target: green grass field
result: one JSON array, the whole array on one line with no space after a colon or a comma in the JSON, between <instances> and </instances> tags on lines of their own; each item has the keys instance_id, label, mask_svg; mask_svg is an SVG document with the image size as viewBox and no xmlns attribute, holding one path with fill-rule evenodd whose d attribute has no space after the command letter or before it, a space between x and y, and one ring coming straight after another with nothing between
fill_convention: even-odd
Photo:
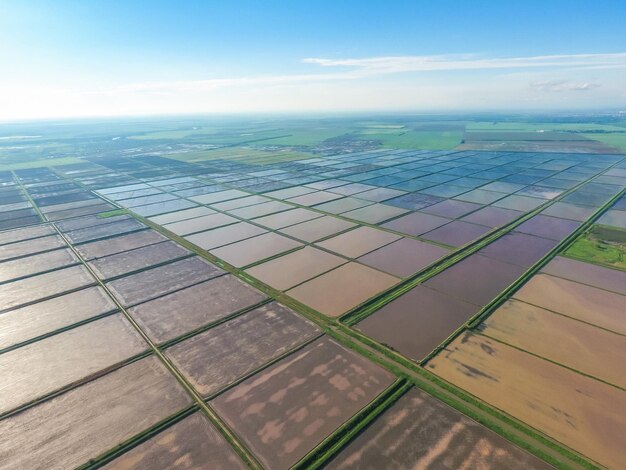
<instances>
[{"instance_id":1,"label":"green grass field","mask_svg":"<svg viewBox=\"0 0 626 470\"><path fill-rule=\"evenodd\" d=\"M196 142L231 145L248 142L271 139L284 136L290 133L288 130L276 129L254 129L250 130L240 129L236 129L232 131L226 131L213 127L200 127L181 130L168 130L130 136L130 140L148 141L163 140L186 140Z\"/></svg>"},{"instance_id":2,"label":"green grass field","mask_svg":"<svg viewBox=\"0 0 626 470\"><path fill-rule=\"evenodd\" d=\"M611 131L626 132L626 128L623 126L589 123L550 123L518 122L467 122L466 129L470 131L522 131L529 132L542 130L561 131L575 131L579 132L590 131Z\"/></svg>"},{"instance_id":3,"label":"green grass field","mask_svg":"<svg viewBox=\"0 0 626 470\"><path fill-rule=\"evenodd\" d=\"M392 132L381 132L373 133L369 130L365 133L361 132L360 135L367 138L380 140L383 147L391 148L412 149L439 149L443 150L453 148L460 144L463 137L463 132L445 131L415 131L395 130Z\"/></svg>"},{"instance_id":4,"label":"green grass field","mask_svg":"<svg viewBox=\"0 0 626 470\"><path fill-rule=\"evenodd\" d=\"M264 143L271 145L298 146L315 146L320 144L329 139L342 136L353 131L353 129L345 127L332 127L313 128L307 129L298 129L294 130L290 129L286 129L282 134L290 134L283 137L275 138L268 140Z\"/></svg>"},{"instance_id":5,"label":"green grass field","mask_svg":"<svg viewBox=\"0 0 626 470\"><path fill-rule=\"evenodd\" d=\"M592 229L584 234L579 238L565 251L564 255L578 260L587 261L598 264L608 266L626 271L626 230L617 229L613 227L609 228L604 226L594 225ZM607 239L614 240L613 242L608 241Z\"/></svg>"},{"instance_id":6,"label":"green grass field","mask_svg":"<svg viewBox=\"0 0 626 470\"><path fill-rule=\"evenodd\" d=\"M603 143L620 149L626 152L626 132L619 134L597 134L599 133L582 134L586 137Z\"/></svg>"},{"instance_id":7,"label":"green grass field","mask_svg":"<svg viewBox=\"0 0 626 470\"><path fill-rule=\"evenodd\" d=\"M257 164L267 164L276 162L310 158L315 155L306 152L288 151L268 151L245 147L227 147L210 150L194 151L185 153L168 155L168 158L173 158L181 161L194 162L222 159L236 160L248 163Z\"/></svg>"},{"instance_id":8,"label":"green grass field","mask_svg":"<svg viewBox=\"0 0 626 470\"><path fill-rule=\"evenodd\" d=\"M218 129L212 128L202 127L197 129L175 130L171 130L152 132L138 135L130 136L129 139L136 140L161 140L172 139L177 140L186 138L190 136L201 135L210 135L216 133Z\"/></svg>"},{"instance_id":9,"label":"green grass field","mask_svg":"<svg viewBox=\"0 0 626 470\"><path fill-rule=\"evenodd\" d=\"M85 161L74 157L62 157L60 158L38 159L23 161L25 162L8 162L4 159L0 159L0 171L4 171L48 167L81 163Z\"/></svg>"}]
</instances>

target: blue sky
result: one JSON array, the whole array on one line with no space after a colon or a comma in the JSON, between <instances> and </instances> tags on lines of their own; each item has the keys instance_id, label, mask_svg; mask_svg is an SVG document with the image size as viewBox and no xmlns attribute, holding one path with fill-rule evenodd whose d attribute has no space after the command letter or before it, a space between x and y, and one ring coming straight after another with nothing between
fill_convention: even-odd
<instances>
[{"instance_id":1,"label":"blue sky","mask_svg":"<svg viewBox=\"0 0 626 470\"><path fill-rule=\"evenodd\" d=\"M257 112L402 111L590 109L626 107L626 1L432 1L388 2L346 1L178 1L0 1L0 120L73 116L191 113Z\"/></svg>"}]
</instances>

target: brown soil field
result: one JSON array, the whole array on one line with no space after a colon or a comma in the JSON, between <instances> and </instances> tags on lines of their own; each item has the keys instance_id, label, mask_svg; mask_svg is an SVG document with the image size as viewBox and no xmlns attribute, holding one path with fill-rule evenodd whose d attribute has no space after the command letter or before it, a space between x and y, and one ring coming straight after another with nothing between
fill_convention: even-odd
<instances>
[{"instance_id":1,"label":"brown soil field","mask_svg":"<svg viewBox=\"0 0 626 470\"><path fill-rule=\"evenodd\" d=\"M583 222L592 215L595 210L594 208L586 207L559 201L542 210L542 214L549 216L558 217Z\"/></svg>"},{"instance_id":2,"label":"brown soil field","mask_svg":"<svg viewBox=\"0 0 626 470\"><path fill-rule=\"evenodd\" d=\"M493 228L504 225L523 215L523 212L514 210L491 206L486 207L468 215L463 217L461 220L487 226Z\"/></svg>"},{"instance_id":3,"label":"brown soil field","mask_svg":"<svg viewBox=\"0 0 626 470\"><path fill-rule=\"evenodd\" d=\"M446 218L419 212L414 212L393 220L382 225L383 227L403 233L415 236L417 236L442 226L450 222L452 220Z\"/></svg>"},{"instance_id":4,"label":"brown soil field","mask_svg":"<svg viewBox=\"0 0 626 470\"><path fill-rule=\"evenodd\" d=\"M389 303L359 323L356 328L365 334L390 347L411 359L420 360L428 354L455 330L459 327L479 309L475 306L423 286L417 286L410 291Z\"/></svg>"},{"instance_id":5,"label":"brown soil field","mask_svg":"<svg viewBox=\"0 0 626 470\"><path fill-rule=\"evenodd\" d=\"M171 241L167 241L160 243L138 248L97 259L89 262L90 266L101 279L106 279L119 276L177 259L191 254L190 251Z\"/></svg>"},{"instance_id":6,"label":"brown soil field","mask_svg":"<svg viewBox=\"0 0 626 470\"><path fill-rule=\"evenodd\" d=\"M513 210L528 212L547 202L547 199L543 199L527 196L513 194L493 203L493 206Z\"/></svg>"},{"instance_id":7,"label":"brown soil field","mask_svg":"<svg viewBox=\"0 0 626 470\"><path fill-rule=\"evenodd\" d=\"M516 300L510 300L504 304L485 321L481 327L484 334L517 347L622 387L626 389L626 376L623 372L623 366L626 362L626 337L572 319Z\"/></svg>"},{"instance_id":8,"label":"brown soil field","mask_svg":"<svg viewBox=\"0 0 626 470\"><path fill-rule=\"evenodd\" d=\"M22 241L2 246L0 253L0 261L4 261L9 259L33 254L66 246L66 245L62 238L57 235Z\"/></svg>"},{"instance_id":9,"label":"brown soil field","mask_svg":"<svg viewBox=\"0 0 626 470\"><path fill-rule=\"evenodd\" d=\"M410 211L406 209L383 204L375 204L368 206L342 213L341 215L358 221L373 224L377 224L406 213ZM360 197L360 194L355 195Z\"/></svg>"},{"instance_id":10,"label":"brown soil field","mask_svg":"<svg viewBox=\"0 0 626 470\"><path fill-rule=\"evenodd\" d=\"M411 389L385 412L350 444L330 463L329 468L340 470L349 469L381 469L385 468L404 469L483 469L506 470L517 468L532 469L548 469L552 467L512 444L498 435L418 389Z\"/></svg>"},{"instance_id":11,"label":"brown soil field","mask_svg":"<svg viewBox=\"0 0 626 470\"><path fill-rule=\"evenodd\" d=\"M12 470L17 468L40 469L63 469L72 468L82 464L189 405L192 401L172 375L153 356L138 361L0 422L0 434L13 438L0 440L0 469Z\"/></svg>"},{"instance_id":12,"label":"brown soil field","mask_svg":"<svg viewBox=\"0 0 626 470\"><path fill-rule=\"evenodd\" d=\"M351 261L331 271L302 284L288 291L288 295L301 302L328 316L337 317L367 300L375 295L399 282L398 278Z\"/></svg>"},{"instance_id":13,"label":"brown soil field","mask_svg":"<svg viewBox=\"0 0 626 470\"><path fill-rule=\"evenodd\" d=\"M469 213L483 208L483 205L454 199L449 199L422 209L423 212L443 217L454 219L461 217Z\"/></svg>"},{"instance_id":14,"label":"brown soil field","mask_svg":"<svg viewBox=\"0 0 626 470\"><path fill-rule=\"evenodd\" d=\"M565 238L578 228L581 224L579 222L555 217L545 216L540 214L535 216L523 223L515 229L515 232L519 232L559 241Z\"/></svg>"},{"instance_id":15,"label":"brown soil field","mask_svg":"<svg viewBox=\"0 0 626 470\"><path fill-rule=\"evenodd\" d=\"M435 261L448 254L448 250L438 246L407 238L403 238L399 240L360 257L358 261L374 268L398 277L406 277L421 270Z\"/></svg>"},{"instance_id":16,"label":"brown soil field","mask_svg":"<svg viewBox=\"0 0 626 470\"><path fill-rule=\"evenodd\" d=\"M151 221L160 225L171 223L203 216L215 213L215 211L207 207L200 206L193 208L165 214L156 216L150 218Z\"/></svg>"},{"instance_id":17,"label":"brown soil field","mask_svg":"<svg viewBox=\"0 0 626 470\"><path fill-rule=\"evenodd\" d=\"M542 272L556 276L621 294L626 296L626 273L618 270L603 267L593 264L562 257L555 258L542 269Z\"/></svg>"},{"instance_id":18,"label":"brown soil field","mask_svg":"<svg viewBox=\"0 0 626 470\"><path fill-rule=\"evenodd\" d=\"M81 256L87 261L97 258L108 256L165 241L169 239L154 230L142 230L144 231L134 232L116 237L79 245L75 248Z\"/></svg>"},{"instance_id":19,"label":"brown soil field","mask_svg":"<svg viewBox=\"0 0 626 470\"><path fill-rule=\"evenodd\" d=\"M215 213L208 215L184 220L163 225L164 228L180 236L188 235L194 233L213 229L231 224L237 223L238 219L228 215L220 213Z\"/></svg>"},{"instance_id":20,"label":"brown soil field","mask_svg":"<svg viewBox=\"0 0 626 470\"><path fill-rule=\"evenodd\" d=\"M492 229L489 227L456 220L434 230L421 235L421 237L430 240L452 246L459 247L467 244L481 237Z\"/></svg>"},{"instance_id":21,"label":"brown soil field","mask_svg":"<svg viewBox=\"0 0 626 470\"><path fill-rule=\"evenodd\" d=\"M487 257L477 253L470 256L453 265L425 282L426 286L468 302L481 306L486 304L494 298L524 272L524 268L495 259Z\"/></svg>"},{"instance_id":22,"label":"brown soil field","mask_svg":"<svg viewBox=\"0 0 626 470\"><path fill-rule=\"evenodd\" d=\"M152 340L161 343L175 338L204 325L215 321L264 300L267 296L229 274L162 296L133 307L128 311Z\"/></svg>"},{"instance_id":23,"label":"brown soil field","mask_svg":"<svg viewBox=\"0 0 626 470\"><path fill-rule=\"evenodd\" d=\"M356 229L336 236L319 243L319 246L347 257L356 258L390 243L400 239L400 235L395 235L385 231L379 230L369 227L360 227Z\"/></svg>"},{"instance_id":24,"label":"brown soil field","mask_svg":"<svg viewBox=\"0 0 626 470\"><path fill-rule=\"evenodd\" d=\"M198 257L193 257L150 269L109 282L108 287L124 305L129 306L181 289L188 286L221 275L223 271Z\"/></svg>"},{"instance_id":25,"label":"brown soil field","mask_svg":"<svg viewBox=\"0 0 626 470\"><path fill-rule=\"evenodd\" d=\"M278 290L286 290L296 285L348 262L348 260L324 251L308 246L304 248L255 266L245 271L260 280L266 284Z\"/></svg>"},{"instance_id":26,"label":"brown soil field","mask_svg":"<svg viewBox=\"0 0 626 470\"><path fill-rule=\"evenodd\" d=\"M95 215L91 215L69 220L57 222L59 229L65 233L89 227L102 226L132 219L130 215L125 214L106 218L101 218Z\"/></svg>"},{"instance_id":27,"label":"brown soil field","mask_svg":"<svg viewBox=\"0 0 626 470\"><path fill-rule=\"evenodd\" d=\"M392 375L373 363L327 338L321 338L245 381L210 402L226 422L238 433L265 466L275 469L289 468L339 426L383 391L395 379Z\"/></svg>"},{"instance_id":28,"label":"brown soil field","mask_svg":"<svg viewBox=\"0 0 626 470\"><path fill-rule=\"evenodd\" d=\"M189 241L204 249L209 250L237 242L266 233L267 230L245 222L240 222L206 231L200 232L185 236L184 238Z\"/></svg>"},{"instance_id":29,"label":"brown soil field","mask_svg":"<svg viewBox=\"0 0 626 470\"><path fill-rule=\"evenodd\" d=\"M23 228L7 231L0 233L0 244L4 244L32 239L43 236L55 234L56 233L52 227L48 225L39 225L41 226Z\"/></svg>"},{"instance_id":30,"label":"brown soil field","mask_svg":"<svg viewBox=\"0 0 626 470\"><path fill-rule=\"evenodd\" d=\"M263 196L254 195L250 195L245 197L217 203L211 204L212 208L222 211L229 211L237 209L246 207L250 207L254 205L258 205L264 203L271 202L271 199Z\"/></svg>"},{"instance_id":31,"label":"brown soil field","mask_svg":"<svg viewBox=\"0 0 626 470\"><path fill-rule=\"evenodd\" d=\"M299 223L315 219L321 217L322 214L309 210L300 208L296 208L287 211L262 217L255 219L255 223L274 229L278 229Z\"/></svg>"},{"instance_id":32,"label":"brown soil field","mask_svg":"<svg viewBox=\"0 0 626 470\"><path fill-rule=\"evenodd\" d=\"M0 282L5 282L55 269L77 264L79 261L72 251L66 248L56 250L7 261L0 263Z\"/></svg>"},{"instance_id":33,"label":"brown soil field","mask_svg":"<svg viewBox=\"0 0 626 470\"><path fill-rule=\"evenodd\" d=\"M626 309L626 297L618 294L545 274L537 274L514 295L516 299L584 321L619 333L626 334L626 324L624 320L624 313Z\"/></svg>"},{"instance_id":34,"label":"brown soil field","mask_svg":"<svg viewBox=\"0 0 626 470\"><path fill-rule=\"evenodd\" d=\"M144 217L148 217L189 208L196 206L196 204L184 199L176 199L174 200L135 207L131 210L136 213Z\"/></svg>"},{"instance_id":35,"label":"brown soil field","mask_svg":"<svg viewBox=\"0 0 626 470\"><path fill-rule=\"evenodd\" d=\"M525 267L529 267L548 253L557 243L556 241L522 233L513 232L505 235L478 251L483 255L503 261Z\"/></svg>"},{"instance_id":36,"label":"brown soil field","mask_svg":"<svg viewBox=\"0 0 626 470\"><path fill-rule=\"evenodd\" d=\"M87 324L44 339L0 355L0 369L2 376L0 383L0 412L5 412L58 389L106 369L146 350L148 346L123 317L117 314Z\"/></svg>"},{"instance_id":37,"label":"brown soil field","mask_svg":"<svg viewBox=\"0 0 626 470\"><path fill-rule=\"evenodd\" d=\"M338 214L374 204L373 202L353 197L345 197L345 198L332 201L318 205L316 209L333 214Z\"/></svg>"},{"instance_id":38,"label":"brown soil field","mask_svg":"<svg viewBox=\"0 0 626 470\"><path fill-rule=\"evenodd\" d=\"M167 469L180 468L210 470L222 470L239 469L244 470L248 468L221 435L213 426L199 411L192 415L173 425L147 441L132 449L103 467L108 470L147 469Z\"/></svg>"},{"instance_id":39,"label":"brown soil field","mask_svg":"<svg viewBox=\"0 0 626 470\"><path fill-rule=\"evenodd\" d=\"M104 223L97 225L90 226L69 231L65 233L66 237L73 243L82 243L120 234L140 230L146 226L134 219L126 219L120 221L109 223Z\"/></svg>"},{"instance_id":40,"label":"brown soil field","mask_svg":"<svg viewBox=\"0 0 626 470\"><path fill-rule=\"evenodd\" d=\"M459 337L437 356L427 364L427 368L439 376L520 420L604 465L615 468L624 468L626 464L626 455L623 450L623 437L626 430L626 393L613 387L482 336L467 332Z\"/></svg>"},{"instance_id":41,"label":"brown soil field","mask_svg":"<svg viewBox=\"0 0 626 470\"><path fill-rule=\"evenodd\" d=\"M311 338L320 332L317 327L282 305L272 302L188 339L169 348L167 354L188 379L200 394L206 397L212 394Z\"/></svg>"},{"instance_id":42,"label":"brown soil field","mask_svg":"<svg viewBox=\"0 0 626 470\"><path fill-rule=\"evenodd\" d=\"M92 287L6 312L0 315L0 350L72 324L116 309L116 305L106 294L104 290L99 287Z\"/></svg>"},{"instance_id":43,"label":"brown soil field","mask_svg":"<svg viewBox=\"0 0 626 470\"><path fill-rule=\"evenodd\" d=\"M356 224L330 216L326 216L318 218L300 223L279 230L286 234L307 242L313 242L356 226Z\"/></svg>"},{"instance_id":44,"label":"brown soil field","mask_svg":"<svg viewBox=\"0 0 626 470\"><path fill-rule=\"evenodd\" d=\"M341 198L342 196L338 194L333 193L324 191L318 191L316 192L294 197L287 200L293 203L305 206L312 206L337 199Z\"/></svg>"},{"instance_id":45,"label":"brown soil field","mask_svg":"<svg viewBox=\"0 0 626 470\"><path fill-rule=\"evenodd\" d=\"M19 306L78 288L87 286L95 283L95 281L86 268L81 265L71 267L55 271L0 285L0 311L6 309Z\"/></svg>"},{"instance_id":46,"label":"brown soil field","mask_svg":"<svg viewBox=\"0 0 626 470\"><path fill-rule=\"evenodd\" d=\"M227 211L231 214L238 217L246 219L253 219L253 218L265 216L273 214L293 208L291 205L278 201L271 201L260 204L258 204Z\"/></svg>"},{"instance_id":47,"label":"brown soil field","mask_svg":"<svg viewBox=\"0 0 626 470\"><path fill-rule=\"evenodd\" d=\"M271 232L270 232L210 251L215 256L236 267L242 267L296 248L303 245L302 244L287 237Z\"/></svg>"}]
</instances>

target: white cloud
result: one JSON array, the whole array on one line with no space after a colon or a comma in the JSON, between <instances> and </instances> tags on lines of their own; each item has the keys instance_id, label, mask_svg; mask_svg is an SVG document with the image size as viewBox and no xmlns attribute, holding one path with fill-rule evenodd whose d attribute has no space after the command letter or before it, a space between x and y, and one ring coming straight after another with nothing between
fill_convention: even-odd
<instances>
[{"instance_id":1,"label":"white cloud","mask_svg":"<svg viewBox=\"0 0 626 470\"><path fill-rule=\"evenodd\" d=\"M592 89L600 87L600 85L596 83L584 82L579 82L564 80L543 80L530 83L530 87L538 91L547 92L557 92L580 91L588 91Z\"/></svg>"},{"instance_id":2,"label":"white cloud","mask_svg":"<svg viewBox=\"0 0 626 470\"><path fill-rule=\"evenodd\" d=\"M335 59L315 58L303 59L311 70L301 73L214 78L203 80L147 81L115 84L97 87L95 77L81 76L83 86L49 86L45 83L0 82L0 120L49 117L187 113L337 111L364 110L492 110L532 108L596 108L604 106L626 106L622 68L626 68L626 53L539 56L504 58L488 58L470 55L376 57L357 59ZM468 71L485 70L478 79Z\"/></svg>"},{"instance_id":3,"label":"white cloud","mask_svg":"<svg viewBox=\"0 0 626 470\"><path fill-rule=\"evenodd\" d=\"M470 55L377 57L360 59L337 59L305 58L302 62L328 68L338 67L351 69L339 72L323 72L303 74L272 75L163 82L146 82L126 84L112 89L96 91L94 93L140 92L145 93L169 93L183 91L191 91L204 92L226 87L236 87L290 84L294 83L335 81L362 79L378 75L413 72L508 69L548 68L553 69L580 67L609 68L626 67L626 53L612 54L562 55L488 59Z\"/></svg>"},{"instance_id":4,"label":"white cloud","mask_svg":"<svg viewBox=\"0 0 626 470\"><path fill-rule=\"evenodd\" d=\"M606 68L626 68L626 53L615 53L611 54L585 54L563 55L534 56L507 58L482 58L476 55L405 56L378 57L357 59L340 59L306 58L302 62L328 67L346 67L372 73L424 72L428 71L449 70L511 69L528 68L576 68L581 67Z\"/></svg>"}]
</instances>

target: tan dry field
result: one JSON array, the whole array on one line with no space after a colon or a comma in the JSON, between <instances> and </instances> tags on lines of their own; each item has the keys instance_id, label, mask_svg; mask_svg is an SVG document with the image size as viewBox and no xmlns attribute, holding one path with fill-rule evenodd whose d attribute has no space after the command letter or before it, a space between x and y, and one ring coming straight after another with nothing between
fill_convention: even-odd
<instances>
[{"instance_id":1,"label":"tan dry field","mask_svg":"<svg viewBox=\"0 0 626 470\"><path fill-rule=\"evenodd\" d=\"M618 294L544 274L537 274L515 294L513 298L550 310L626 335L626 297Z\"/></svg>"},{"instance_id":2,"label":"tan dry field","mask_svg":"<svg viewBox=\"0 0 626 470\"><path fill-rule=\"evenodd\" d=\"M426 366L430 371L492 405L598 462L613 468L626 468L623 437L626 432L626 392L477 334L466 332L455 340Z\"/></svg>"},{"instance_id":3,"label":"tan dry field","mask_svg":"<svg viewBox=\"0 0 626 470\"><path fill-rule=\"evenodd\" d=\"M559 256L557 256L541 270L541 272L591 286L600 288L621 294L626 296L626 272Z\"/></svg>"},{"instance_id":4,"label":"tan dry field","mask_svg":"<svg viewBox=\"0 0 626 470\"><path fill-rule=\"evenodd\" d=\"M350 443L330 464L329 468L341 470L348 469L381 469L385 468L404 469L424 469L428 468L509 470L514 468L533 469L548 469L552 467L514 445L498 435L420 390L411 389L387 410L370 426Z\"/></svg>"},{"instance_id":5,"label":"tan dry field","mask_svg":"<svg viewBox=\"0 0 626 470\"><path fill-rule=\"evenodd\" d=\"M587 374L621 387L626 388L626 375L623 370L623 366L626 362L626 336L607 331L520 301L510 300L504 304L483 323L482 330L485 335Z\"/></svg>"},{"instance_id":6,"label":"tan dry field","mask_svg":"<svg viewBox=\"0 0 626 470\"><path fill-rule=\"evenodd\" d=\"M390 373L359 355L324 337L315 341L295 353L242 382L210 402L226 422L243 440L264 465L273 469L286 469L293 465L339 426L365 406L393 382L394 378Z\"/></svg>"}]
</instances>

